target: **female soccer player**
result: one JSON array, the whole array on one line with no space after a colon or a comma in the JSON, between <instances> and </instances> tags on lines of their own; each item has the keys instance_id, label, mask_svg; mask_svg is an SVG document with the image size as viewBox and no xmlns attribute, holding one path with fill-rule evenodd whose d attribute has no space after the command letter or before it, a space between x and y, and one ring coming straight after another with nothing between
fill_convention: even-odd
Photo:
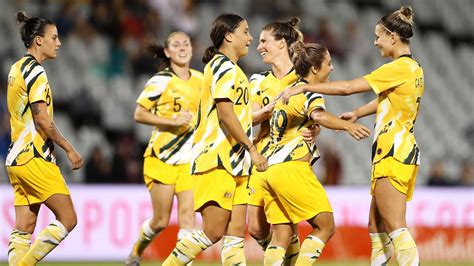
<instances>
[{"instance_id":1,"label":"female soccer player","mask_svg":"<svg viewBox=\"0 0 474 266\"><path fill-rule=\"evenodd\" d=\"M159 61L158 73L150 78L138 99L135 114L135 121L155 127L144 155L144 177L145 183L150 192L153 209L153 217L145 221L140 228L139 236L126 262L127 265L139 265L141 255L152 239L168 226L175 194L178 200L178 220L180 229L178 235L178 240L190 234L194 226L195 216L193 206L193 182L190 172L189 156L191 149L199 102L199 97L202 79L202 73L190 68L190 63L192 56L192 48L189 36L182 32L173 32L167 37L164 47L154 44L149 47L155 58Z\"/></svg>"},{"instance_id":2,"label":"female soccer player","mask_svg":"<svg viewBox=\"0 0 474 266\"><path fill-rule=\"evenodd\" d=\"M245 215L246 205L248 201L246 185L251 165L250 160L256 165L258 171L264 171L267 167L267 161L256 149L251 140L252 116L248 80L243 72L237 64L238 59L247 54L249 45L252 40L246 20L236 14L223 14L216 18L212 26L210 35L213 45L207 49L202 61L207 64L204 71L204 79L198 116L199 118L194 140L193 155L191 170L196 182L194 187L195 201L195 209L201 213L203 218L203 229L195 232L179 241L171 254L162 265L183 265L194 259L196 255L221 239L225 233L232 215L237 214ZM232 260L224 263L235 265L246 263L241 251ZM232 239L226 243L235 247L243 248L243 239Z\"/></svg>"},{"instance_id":3,"label":"female soccer player","mask_svg":"<svg viewBox=\"0 0 474 266\"><path fill-rule=\"evenodd\" d=\"M260 34L259 43L257 50L261 55L264 63L272 65L271 70L252 75L250 79L250 86L252 94L253 120L253 126L260 124L261 128L254 142L257 146L257 150L262 153L267 150L270 143L269 130L269 120L276 102L276 98L286 88L292 84L298 79L292 63L289 49L291 45L297 41L302 40L302 34L297 28L300 22L300 18L294 17L285 22L275 21L264 26ZM250 197L248 207L248 211L249 233L265 250L271 239L270 226L266 220L264 210L264 205L261 181L266 172L261 172L253 171L249 180L249 187ZM294 265L300 246L298 237L295 233L290 242L291 244L288 249L285 261L285 265ZM308 142L312 141L315 134L319 133L319 127L311 127L312 130L303 129L302 134ZM242 227L245 230L245 221Z\"/></svg>"},{"instance_id":4,"label":"female soccer player","mask_svg":"<svg viewBox=\"0 0 474 266\"><path fill-rule=\"evenodd\" d=\"M290 237L295 234L294 229L299 222L306 221L314 228L303 243L295 265L312 265L320 255L325 245L334 233L335 228L332 210L324 189L312 171L311 165L319 156L315 145L308 145L301 136L301 131L304 126L315 123L327 128L347 131L353 137L358 140L368 137L371 133L367 127L340 119L325 111L324 99L319 93L304 93L292 98L286 106L279 100L274 109L270 124L270 133L271 141L268 149L264 154L267 158L270 166L262 179L266 218L272 225L273 236L270 244L265 252L264 265L281 265L287 248L290 242ZM328 78L332 68L330 55L325 47L317 44L304 45L301 41L292 45L294 67L300 79L296 84L317 83L328 82Z\"/></svg>"},{"instance_id":5,"label":"female soccer player","mask_svg":"<svg viewBox=\"0 0 474 266\"><path fill-rule=\"evenodd\" d=\"M369 229L372 242L372 253L371 257L372 265L383 265L390 259L390 239L393 244L399 265L419 265L419 257L416 245L407 227L405 216L406 212L406 202L412 199L419 162L419 150L414 137L414 124L417 116L424 87L423 70L418 62L413 59L410 48L409 40L413 35L413 12L411 8L403 6L398 10L381 18L375 28L375 39L374 44L380 51L382 57L391 57L393 61L382 66L370 74L353 80L301 86L285 91L283 97L285 101L292 95L307 91L333 95L348 95L373 90L378 98L351 112L345 113L341 117L347 120L355 121L359 118L376 113L375 134L372 150L373 161L372 166L371 189L372 199L369 218Z\"/></svg>"},{"instance_id":6,"label":"female soccer player","mask_svg":"<svg viewBox=\"0 0 474 266\"><path fill-rule=\"evenodd\" d=\"M44 69L41 63L49 59L55 59L61 44L55 24L47 19L38 17L28 18L24 12L16 12L16 18L21 27L21 37L24 45L27 49L27 54L11 66L8 78L8 88L7 99L10 118L12 140L6 160L7 172L14 191L14 202L16 218L15 223L15 228L10 235L8 253L9 265L34 265L41 260L61 242L75 226L77 222L77 218L66 183L58 168L54 154L54 143L58 145L65 151L73 169L79 169L83 163L82 159L70 143L60 132L53 121L53 103L52 92ZM31 236L36 226L38 213L42 204L46 205L55 215L56 220L44 228L36 238L35 242L30 246Z\"/></svg>"}]
</instances>

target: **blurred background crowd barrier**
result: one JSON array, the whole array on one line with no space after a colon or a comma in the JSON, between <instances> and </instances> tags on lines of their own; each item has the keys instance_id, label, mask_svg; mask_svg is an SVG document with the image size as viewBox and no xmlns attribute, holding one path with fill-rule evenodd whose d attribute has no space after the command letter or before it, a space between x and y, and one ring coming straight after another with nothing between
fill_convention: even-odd
<instances>
[{"instance_id":1,"label":"blurred background crowd barrier","mask_svg":"<svg viewBox=\"0 0 474 266\"><path fill-rule=\"evenodd\" d=\"M48 256L48 260L65 261L124 261L137 237L140 224L153 213L147 190L141 185L71 185L71 192L79 220L77 227L54 252ZM409 205L407 213L407 221L415 238L420 255L424 262L474 262L474 201L468 188L422 188L417 189L415 198ZM326 260L352 261L361 260L370 261L370 240L367 230L367 224L370 199L368 188L362 187L333 186L326 189L333 208L337 228L336 233L326 247L321 259ZM177 205L175 204L169 227L159 235L145 251L144 260L161 260L167 257L174 247L178 230L177 219ZM2 229L0 233L0 250L7 250L9 235L14 224L13 194L9 186L1 185L0 190L2 197L0 209L0 222ZM263 262L263 252L260 246L247 234L244 246L248 262ZM220 243L206 250L198 259L201 260L219 262L221 247ZM55 216L44 207L40 212L38 223L39 229L47 225ZM299 229L301 240L312 230L308 224L302 223ZM0 260L6 260L6 252L0 252ZM200 215L196 215L198 226L201 224Z\"/></svg>"}]
</instances>

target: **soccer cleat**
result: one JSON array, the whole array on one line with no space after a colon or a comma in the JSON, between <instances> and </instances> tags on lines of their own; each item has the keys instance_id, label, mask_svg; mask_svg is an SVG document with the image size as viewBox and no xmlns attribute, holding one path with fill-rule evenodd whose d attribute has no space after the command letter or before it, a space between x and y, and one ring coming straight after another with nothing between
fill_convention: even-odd
<instances>
[{"instance_id":1,"label":"soccer cleat","mask_svg":"<svg viewBox=\"0 0 474 266\"><path fill-rule=\"evenodd\" d=\"M132 255L133 254L130 254L127 259L125 263L126 266L140 266L140 257Z\"/></svg>"}]
</instances>

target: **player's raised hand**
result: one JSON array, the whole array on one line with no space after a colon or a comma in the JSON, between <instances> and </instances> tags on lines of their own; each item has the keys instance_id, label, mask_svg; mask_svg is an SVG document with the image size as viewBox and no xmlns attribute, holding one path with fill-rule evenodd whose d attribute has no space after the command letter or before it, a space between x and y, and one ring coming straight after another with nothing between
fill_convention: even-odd
<instances>
[{"instance_id":1,"label":"player's raised hand","mask_svg":"<svg viewBox=\"0 0 474 266\"><path fill-rule=\"evenodd\" d=\"M347 131L351 136L357 140L361 140L366 138L371 135L369 134L371 133L369 129L366 127L362 125L357 123L352 123L354 124L351 124L347 130Z\"/></svg>"},{"instance_id":2,"label":"player's raised hand","mask_svg":"<svg viewBox=\"0 0 474 266\"><path fill-rule=\"evenodd\" d=\"M352 112L345 112L338 117L341 119L346 120L346 121L355 123L358 119L358 116L356 115L354 111L350 111ZM344 130L334 130L338 133L342 132Z\"/></svg>"},{"instance_id":3,"label":"player's raised hand","mask_svg":"<svg viewBox=\"0 0 474 266\"><path fill-rule=\"evenodd\" d=\"M277 101L278 101L278 98L274 100L262 108L264 113L267 117L271 117L272 113Z\"/></svg>"},{"instance_id":4,"label":"player's raised hand","mask_svg":"<svg viewBox=\"0 0 474 266\"><path fill-rule=\"evenodd\" d=\"M278 98L282 100L284 104L288 104L290 97L301 93L304 92L304 88L303 85L297 85L299 86L291 87L290 87L286 89L280 94Z\"/></svg>"}]
</instances>

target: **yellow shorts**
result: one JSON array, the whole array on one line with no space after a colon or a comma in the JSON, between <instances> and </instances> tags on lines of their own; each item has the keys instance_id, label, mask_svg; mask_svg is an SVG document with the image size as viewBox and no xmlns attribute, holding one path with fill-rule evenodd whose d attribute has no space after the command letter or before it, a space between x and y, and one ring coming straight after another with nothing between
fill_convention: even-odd
<instances>
[{"instance_id":1,"label":"yellow shorts","mask_svg":"<svg viewBox=\"0 0 474 266\"><path fill-rule=\"evenodd\" d=\"M374 195L376 180L380 178L387 177L392 185L399 191L404 194L406 194L407 200L408 202L412 199L415 186L416 178L419 167L418 165L414 165L404 164L392 157L387 157L372 165L371 188L371 195Z\"/></svg>"},{"instance_id":2,"label":"yellow shorts","mask_svg":"<svg viewBox=\"0 0 474 266\"><path fill-rule=\"evenodd\" d=\"M290 161L270 166L267 170L267 174L264 176L262 184L267 221L271 224L277 224L288 223L295 224L309 219L323 212L333 212L326 193L324 189L313 172L308 162L298 161Z\"/></svg>"},{"instance_id":3,"label":"yellow shorts","mask_svg":"<svg viewBox=\"0 0 474 266\"><path fill-rule=\"evenodd\" d=\"M233 205L245 205L249 203L248 179L248 176L241 176L239 177L234 177L235 183L236 181L236 186L234 198Z\"/></svg>"},{"instance_id":4,"label":"yellow shorts","mask_svg":"<svg viewBox=\"0 0 474 266\"><path fill-rule=\"evenodd\" d=\"M70 194L65 181L57 165L53 163L46 161L42 158L34 158L22 166L7 166L7 172L12 186L14 190L14 205L19 206L30 205L45 202L51 195L58 194L70 195Z\"/></svg>"},{"instance_id":5,"label":"yellow shorts","mask_svg":"<svg viewBox=\"0 0 474 266\"><path fill-rule=\"evenodd\" d=\"M267 173L266 171L262 172L259 172L255 169L254 168L248 182L249 197L249 201L248 204L250 205L263 207L264 205L264 200L262 187L263 185L263 181L264 177Z\"/></svg>"},{"instance_id":6,"label":"yellow shorts","mask_svg":"<svg viewBox=\"0 0 474 266\"><path fill-rule=\"evenodd\" d=\"M248 200L248 193L246 187L248 177L242 176L234 177L224 169L214 168L214 169L201 173L193 175L195 179L194 192L194 205L196 211L201 211L201 208L207 203L213 201L217 203L222 208L231 211L233 205L247 204Z\"/></svg>"},{"instance_id":7,"label":"yellow shorts","mask_svg":"<svg viewBox=\"0 0 474 266\"><path fill-rule=\"evenodd\" d=\"M162 161L158 158L149 156L144 158L144 180L146 185L149 190L151 190L154 181L164 184L169 185L175 185L175 193L179 193L188 190L192 190L193 186L193 178L190 173L190 164L171 165L166 163Z\"/></svg>"}]
</instances>

